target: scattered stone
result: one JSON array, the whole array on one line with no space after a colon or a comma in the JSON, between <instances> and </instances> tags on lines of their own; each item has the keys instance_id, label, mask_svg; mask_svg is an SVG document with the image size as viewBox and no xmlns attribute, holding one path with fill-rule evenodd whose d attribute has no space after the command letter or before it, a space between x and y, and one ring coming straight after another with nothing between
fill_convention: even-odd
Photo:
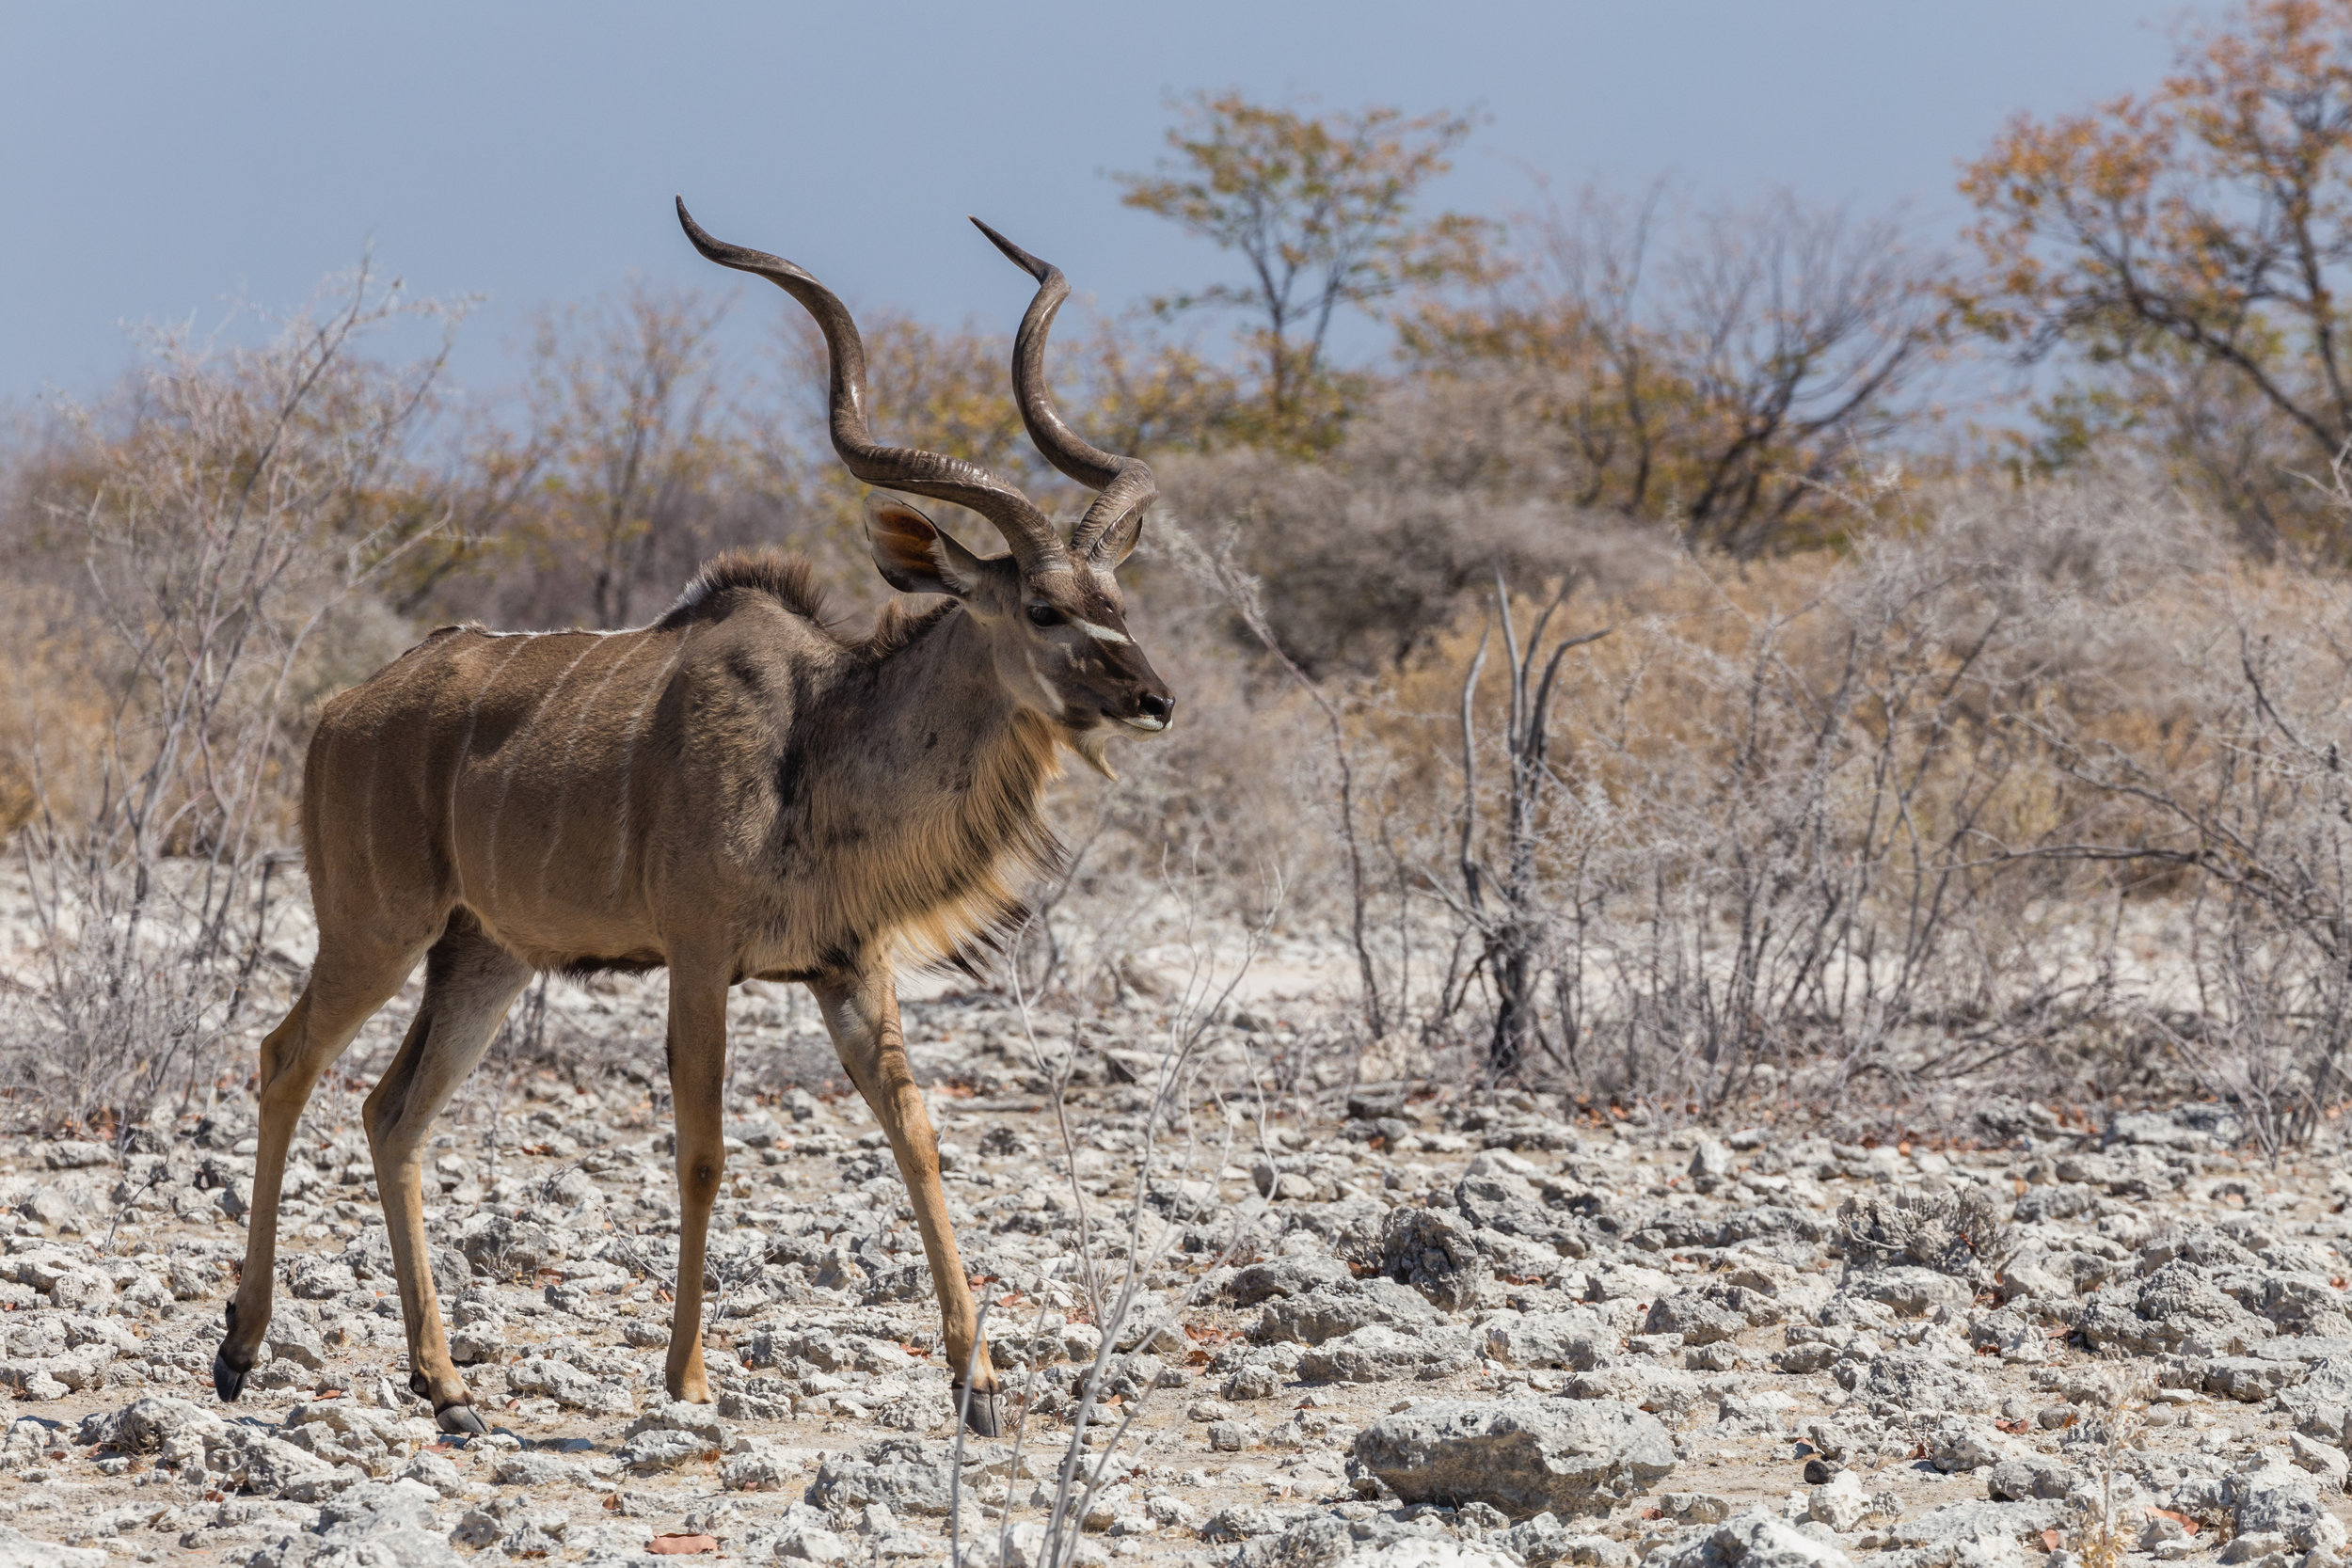
<instances>
[{"instance_id":1,"label":"scattered stone","mask_svg":"<svg viewBox=\"0 0 2352 1568\"><path fill-rule=\"evenodd\" d=\"M1654 1416L1611 1401L1446 1401L1419 1405L1378 1421L1356 1437L1354 1461L1408 1502L1492 1504L1516 1519L1545 1512L1567 1517L1608 1512L1671 1473L1677 1463L1672 1440Z\"/></svg>"},{"instance_id":2,"label":"scattered stone","mask_svg":"<svg viewBox=\"0 0 2352 1568\"><path fill-rule=\"evenodd\" d=\"M1779 1516L1756 1507L1722 1523L1700 1529L1692 1539L1662 1557L1649 1560L1663 1568L1845 1568L1851 1560L1841 1547L1805 1533Z\"/></svg>"}]
</instances>

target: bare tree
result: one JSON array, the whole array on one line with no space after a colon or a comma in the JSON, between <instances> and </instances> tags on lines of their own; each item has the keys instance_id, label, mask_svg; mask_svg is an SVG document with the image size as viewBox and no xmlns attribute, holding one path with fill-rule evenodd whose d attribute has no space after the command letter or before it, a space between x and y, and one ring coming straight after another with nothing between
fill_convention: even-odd
<instances>
[{"instance_id":1,"label":"bare tree","mask_svg":"<svg viewBox=\"0 0 2352 1568\"><path fill-rule=\"evenodd\" d=\"M1685 502L1685 538L1752 556L1775 536L1813 484L1831 477L1852 451L1899 429L1906 414L1896 399L1926 363L1939 309L1893 219L1855 220L1836 210L1807 210L1786 194L1751 209L1711 211L1699 219L1700 241L1676 259L1671 270L1674 324L1666 330L1683 342L1688 375L1715 429L1702 450L1696 487Z\"/></svg>"},{"instance_id":2,"label":"bare tree","mask_svg":"<svg viewBox=\"0 0 2352 1568\"><path fill-rule=\"evenodd\" d=\"M1537 1027L1538 992L1549 950L1551 914L1539 874L1549 798L1558 784L1549 757L1552 692L1565 654L1606 635L1606 628L1559 640L1544 652L1551 619L1569 596L1575 581L1566 578L1538 617L1523 647L1517 635L1507 586L1498 576L1495 594L1507 683L1501 741L1503 764L1502 822L1492 825L1479 789L1477 695L1494 624L1484 629L1463 679L1460 708L1462 787L1457 863L1463 887L1454 910L1465 932L1475 932L1480 950L1469 972L1449 978L1444 989L1454 995L1482 969L1496 999L1486 1069L1497 1080L1518 1072ZM1494 865L1496 847L1481 844L1481 828L1499 825L1501 870Z\"/></svg>"},{"instance_id":3,"label":"bare tree","mask_svg":"<svg viewBox=\"0 0 2352 1568\"><path fill-rule=\"evenodd\" d=\"M547 543L583 545L590 569L589 600L596 625L612 628L631 623L647 566L691 516L710 504L708 492L726 455L721 437L726 413L710 372L715 356L712 334L730 304L695 289L665 289L633 278L620 294L542 317L533 345L532 399L544 450Z\"/></svg>"},{"instance_id":4,"label":"bare tree","mask_svg":"<svg viewBox=\"0 0 2352 1568\"><path fill-rule=\"evenodd\" d=\"M1696 210L1659 186L1631 200L1595 186L1534 223L1540 243L1511 280L1481 306L1427 308L1407 325L1406 347L1426 362L1462 373L1513 377L1512 387L1545 409L1560 439L1563 499L1635 516L1674 519L1688 543L1750 557L1831 528L1817 491L1868 445L1900 429L1919 412L1905 397L1932 362L1941 329L1933 262L1912 254L1897 218L1857 219L1837 209L1810 209L1784 192L1753 204Z\"/></svg>"}]
</instances>

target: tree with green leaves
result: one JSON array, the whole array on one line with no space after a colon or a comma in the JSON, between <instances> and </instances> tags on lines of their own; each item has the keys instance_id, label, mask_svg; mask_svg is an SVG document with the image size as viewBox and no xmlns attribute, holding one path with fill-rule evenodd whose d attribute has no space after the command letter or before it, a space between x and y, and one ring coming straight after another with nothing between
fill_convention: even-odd
<instances>
[{"instance_id":1,"label":"tree with green leaves","mask_svg":"<svg viewBox=\"0 0 2352 1568\"><path fill-rule=\"evenodd\" d=\"M1471 116L1441 112L1412 118L1389 106L1312 116L1296 107L1264 105L1232 91L1184 100L1168 139L1171 151L1152 173L1117 174L1125 205L1159 214L1242 257L1249 277L1153 301L1166 317L1200 309L1236 309L1250 318L1247 340L1263 371L1255 435L1285 444L1322 445L1336 433L1346 389L1326 360L1330 327L1343 307L1369 309L1399 291L1476 277L1486 264L1487 223L1460 214L1417 216L1415 198L1451 166L1450 156L1474 127Z\"/></svg>"}]
</instances>

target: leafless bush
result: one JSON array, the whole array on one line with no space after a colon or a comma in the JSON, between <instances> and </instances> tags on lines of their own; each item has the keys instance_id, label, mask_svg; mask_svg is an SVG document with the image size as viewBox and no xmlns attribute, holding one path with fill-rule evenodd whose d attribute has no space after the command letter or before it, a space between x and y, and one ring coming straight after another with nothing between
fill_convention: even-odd
<instances>
[{"instance_id":1,"label":"leafless bush","mask_svg":"<svg viewBox=\"0 0 2352 1568\"><path fill-rule=\"evenodd\" d=\"M1552 441L1535 422L1543 375L1415 381L1391 389L1358 417L1342 447L1311 464L1248 448L1163 463L1163 484L1180 519L1213 548L1230 533L1233 565L1262 585L1264 616L1291 658L1319 679L1381 672L1424 649L1501 569L1515 581L1538 582L1568 572L1613 580L1642 564L1617 519L1593 520L1557 499Z\"/></svg>"},{"instance_id":2,"label":"leafless bush","mask_svg":"<svg viewBox=\"0 0 2352 1568\"><path fill-rule=\"evenodd\" d=\"M1248 974L1285 898L1279 880L1263 890L1264 902L1234 950L1222 952L1210 931L1198 883L1186 879L1172 881L1168 893L1185 911L1187 965L1159 1028L1155 1067L1137 1087L1142 1115L1123 1214L1114 1210L1096 1220L1079 1175L1079 1141L1073 1129L1066 1097L1078 1053L1075 1036L1057 1055L1041 1044L1026 997L1016 995L1032 1055L1047 1084L1060 1138L1059 1162L1076 1209L1081 1291L1100 1338L1092 1361L1080 1370L1065 1414L1069 1424L1042 1519L1017 1526L1012 1506L1004 1508L993 1548L976 1555L982 1563L1010 1562L1025 1557L1041 1568L1065 1568L1076 1560L1086 1502L1099 1492L1154 1387L1131 1388L1105 1442L1088 1434L1104 1422L1122 1354L1180 1332L1181 1317L1200 1287L1199 1275L1176 1303L1155 1303L1145 1287L1175 1236L1153 1213L1154 1204L1193 1173L1220 1169L1232 1159L1237 1118L1228 1111L1229 1096L1249 1088L1247 1077L1216 1061L1212 1029ZM1046 1415L1032 1370L1016 1392L1020 1418L1013 1435L1012 1469ZM1263 1218L1263 1201L1225 1214L1224 1257L1230 1259L1256 1237ZM958 1508L951 1502L951 1562L966 1561ZM1025 1552L1011 1548L1015 1528L1035 1528L1038 1541ZM954 1476L961 1477L964 1426L960 1410ZM958 1384L968 1388L974 1369L966 1368Z\"/></svg>"},{"instance_id":3,"label":"leafless bush","mask_svg":"<svg viewBox=\"0 0 2352 1568\"><path fill-rule=\"evenodd\" d=\"M2071 727L2056 734L2066 770L2124 810L2101 832L2040 848L2047 858L2185 872L2175 909L2185 932L2184 975L2127 998L2132 1018L2169 1045L2205 1089L2239 1107L2252 1138L2275 1160L2284 1147L2308 1140L2328 1107L2352 1093L2352 793L2340 741L2352 678L2352 603L2335 581L2302 578L2259 598L2224 594L2176 641L2163 673L2200 712L2193 735L2110 737Z\"/></svg>"},{"instance_id":4,"label":"leafless bush","mask_svg":"<svg viewBox=\"0 0 2352 1568\"><path fill-rule=\"evenodd\" d=\"M2001 1209L1980 1185L1964 1184L1950 1191L1933 1192L1907 1189L1860 1195L1845 1200L1838 1210L1839 1242L1847 1255L1881 1263L1913 1264L1987 1284L2008 1253L2010 1227Z\"/></svg>"},{"instance_id":5,"label":"leafless bush","mask_svg":"<svg viewBox=\"0 0 2352 1568\"><path fill-rule=\"evenodd\" d=\"M2018 492L1951 490L1907 504L1884 485L1848 499L1869 515L1853 552L1718 573L1696 559L1577 597L1576 626L1612 632L1588 647L1505 636L1508 660L1481 657L1495 633L1449 632L1393 682L1352 691L1330 728L1354 768L1356 807L1326 818L1369 858L1355 922L1364 989L1436 1049L1483 1039L1482 1055L1591 1092L1704 1108L1763 1095L1828 1108L1855 1094L1904 1096L1995 1069L2054 1084L2119 1071L2109 1056L2149 1037L2144 1003L2194 972L2134 969L2118 944L2153 895L2191 890L2067 850L2089 831L2144 830L2163 816L2155 801L2119 811L2120 789L2069 756L2094 738L2119 755L2150 741L2243 776L2250 746L2229 737L2229 707L2158 656L2167 641L2214 635L2221 586L2240 579L2200 520L2126 479ZM2299 1080L2255 1065L2209 1085L2256 1104ZM2266 945L2242 919L2227 928L2253 943L2225 974L2242 995ZM2328 1035L2328 1008L2307 998L2264 1010ZM2214 992L2214 1005L2186 1008L2203 1031L2255 1008ZM2176 1070L2210 1050L2185 1032L2164 1055ZM2330 777L2316 748L2294 770L2301 792ZM2317 881L2322 841L2297 848L2300 886ZM2174 619L2151 621L2152 594Z\"/></svg>"},{"instance_id":6,"label":"leafless bush","mask_svg":"<svg viewBox=\"0 0 2352 1568\"><path fill-rule=\"evenodd\" d=\"M359 356L365 335L402 318L450 319L438 307L410 303L361 269L257 349L209 349L182 335L157 336L126 409L72 409L72 458L40 496L50 526L81 567L75 608L95 629L81 647L96 700L84 728L25 736L36 809L15 846L32 900L39 983L10 1002L0 1044L8 1089L47 1116L84 1125L119 1115L127 1124L171 1086L202 1082L215 1042L236 1022L262 948L310 705L398 648L403 629L356 588L381 571L414 520L393 530L371 512L425 414L440 358L392 370ZM63 758L76 788L56 788Z\"/></svg>"}]
</instances>

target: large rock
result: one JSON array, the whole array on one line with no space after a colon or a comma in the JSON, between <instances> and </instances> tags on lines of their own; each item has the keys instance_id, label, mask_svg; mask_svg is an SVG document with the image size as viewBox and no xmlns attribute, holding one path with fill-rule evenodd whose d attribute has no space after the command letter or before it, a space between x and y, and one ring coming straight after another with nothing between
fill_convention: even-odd
<instances>
[{"instance_id":1,"label":"large rock","mask_svg":"<svg viewBox=\"0 0 2352 1568\"><path fill-rule=\"evenodd\" d=\"M843 1513L879 1502L895 1513L944 1516L950 1511L953 1472L952 1453L945 1445L928 1445L913 1438L894 1438L871 1444L856 1454L834 1454L825 1460L807 1491L809 1505Z\"/></svg>"},{"instance_id":2,"label":"large rock","mask_svg":"<svg viewBox=\"0 0 2352 1568\"><path fill-rule=\"evenodd\" d=\"M1374 1323L1311 1349L1299 1359L1298 1375L1310 1383L1374 1383L1442 1377L1470 1370L1475 1360L1470 1331L1447 1327L1406 1332Z\"/></svg>"},{"instance_id":3,"label":"large rock","mask_svg":"<svg viewBox=\"0 0 2352 1568\"><path fill-rule=\"evenodd\" d=\"M1614 1365L1602 1365L1575 1375L1567 1391L1578 1401L1615 1401L1628 1403L1669 1421L1680 1422L1704 1398L1704 1388L1698 1377L1685 1370L1637 1360Z\"/></svg>"},{"instance_id":4,"label":"large rock","mask_svg":"<svg viewBox=\"0 0 2352 1568\"><path fill-rule=\"evenodd\" d=\"M2334 1554L2345 1544L2347 1530L2327 1509L2310 1474L2285 1466L2274 1466L2230 1478L2234 1530L2238 1536L2279 1535L2302 1551Z\"/></svg>"},{"instance_id":5,"label":"large rock","mask_svg":"<svg viewBox=\"0 0 2352 1568\"><path fill-rule=\"evenodd\" d=\"M1458 1310L1474 1306L1493 1273L1476 1240L1474 1228L1455 1213L1440 1209L1397 1208L1386 1216L1375 1257L1381 1275L1418 1290L1440 1308Z\"/></svg>"},{"instance_id":6,"label":"large rock","mask_svg":"<svg viewBox=\"0 0 2352 1568\"><path fill-rule=\"evenodd\" d=\"M0 1525L0 1568L107 1568L108 1555L103 1549L73 1547L38 1541L12 1528Z\"/></svg>"},{"instance_id":7,"label":"large rock","mask_svg":"<svg viewBox=\"0 0 2352 1568\"><path fill-rule=\"evenodd\" d=\"M225 1489L242 1486L260 1496L280 1497L320 1490L338 1477L334 1465L307 1450L253 1426L230 1425L205 1437L205 1468L225 1480Z\"/></svg>"},{"instance_id":8,"label":"large rock","mask_svg":"<svg viewBox=\"0 0 2352 1568\"><path fill-rule=\"evenodd\" d=\"M1807 1534L1772 1512L1758 1506L1706 1529L1664 1554L1647 1560L1661 1568L1848 1568L1851 1560L1840 1548Z\"/></svg>"},{"instance_id":9,"label":"large rock","mask_svg":"<svg viewBox=\"0 0 2352 1568\"><path fill-rule=\"evenodd\" d=\"M1777 1322L1782 1315L1775 1303L1761 1292L1737 1286L1715 1285L1679 1291L1661 1296L1652 1304L1643 1324L1645 1334L1679 1333L1685 1344L1695 1347L1732 1338L1752 1325Z\"/></svg>"},{"instance_id":10,"label":"large rock","mask_svg":"<svg viewBox=\"0 0 2352 1568\"><path fill-rule=\"evenodd\" d=\"M636 1409L633 1391L623 1383L602 1379L564 1361L546 1356L530 1356L508 1370L508 1387L518 1393L545 1394L567 1407L607 1416L628 1415Z\"/></svg>"},{"instance_id":11,"label":"large rock","mask_svg":"<svg viewBox=\"0 0 2352 1568\"><path fill-rule=\"evenodd\" d=\"M2301 1384L2279 1395L2281 1404L2296 1418L2298 1431L2341 1445L2352 1432L2352 1357L2330 1357L2314 1362Z\"/></svg>"},{"instance_id":12,"label":"large rock","mask_svg":"<svg viewBox=\"0 0 2352 1568\"><path fill-rule=\"evenodd\" d=\"M496 1278L527 1279L564 1259L566 1249L562 1231L497 1214L477 1214L467 1222L457 1237L457 1246L474 1271Z\"/></svg>"},{"instance_id":13,"label":"large rock","mask_svg":"<svg viewBox=\"0 0 2352 1568\"><path fill-rule=\"evenodd\" d=\"M179 1439L195 1438L194 1450L200 1453L202 1436L223 1431L229 1423L217 1414L175 1398L151 1395L140 1399L119 1410L87 1416L81 1421L77 1442L126 1454L149 1454L160 1452Z\"/></svg>"},{"instance_id":14,"label":"large rock","mask_svg":"<svg viewBox=\"0 0 2352 1568\"><path fill-rule=\"evenodd\" d=\"M2126 1283L2103 1288L2082 1306L2077 1327L2092 1350L2119 1349L2137 1355L2173 1353L2194 1335L2207 1355L2241 1355L2272 1335L2272 1325L2233 1298L2204 1269L2184 1258L2164 1264L2136 1286Z\"/></svg>"},{"instance_id":15,"label":"large rock","mask_svg":"<svg viewBox=\"0 0 2352 1568\"><path fill-rule=\"evenodd\" d=\"M1972 1550L2004 1556L2022 1544L2043 1549L2043 1531L2069 1528L2079 1520L2071 1503L2059 1499L2005 1502L1970 1500L1950 1504L1897 1523L1890 1531L1899 1545L1960 1553Z\"/></svg>"},{"instance_id":16,"label":"large rock","mask_svg":"<svg viewBox=\"0 0 2352 1568\"><path fill-rule=\"evenodd\" d=\"M434 1521L433 1507L438 1497L429 1486L409 1480L385 1483L367 1482L355 1485L324 1502L314 1529L287 1537L248 1559L250 1568L456 1568L466 1561Z\"/></svg>"},{"instance_id":17,"label":"large rock","mask_svg":"<svg viewBox=\"0 0 2352 1568\"><path fill-rule=\"evenodd\" d=\"M1229 1299L1238 1307L1255 1306L1269 1299L1298 1296L1323 1286L1351 1282L1354 1274L1343 1261L1331 1257L1284 1257L1248 1265L1238 1270L1225 1288Z\"/></svg>"},{"instance_id":18,"label":"large rock","mask_svg":"<svg viewBox=\"0 0 2352 1568\"><path fill-rule=\"evenodd\" d=\"M1984 1382L1975 1374L1920 1351L1887 1352L1872 1360L1853 1386L1853 1392L1867 1401L1873 1414L1889 1415L1926 1412L1980 1412L1991 1407L1993 1399Z\"/></svg>"},{"instance_id":19,"label":"large rock","mask_svg":"<svg viewBox=\"0 0 2352 1568\"><path fill-rule=\"evenodd\" d=\"M1262 1340L1285 1340L1315 1345L1373 1324L1410 1329L1433 1326L1441 1322L1440 1313L1414 1290L1384 1277L1325 1284L1299 1295L1275 1299L1266 1305L1254 1334Z\"/></svg>"},{"instance_id":20,"label":"large rock","mask_svg":"<svg viewBox=\"0 0 2352 1568\"><path fill-rule=\"evenodd\" d=\"M1353 1449L1355 1461L1409 1503L1487 1503L1518 1519L1548 1511L1563 1517L1607 1512L1670 1474L1677 1461L1672 1440L1659 1420L1639 1409L1612 1401L1449 1400L1430 1402L1385 1418L1358 1435Z\"/></svg>"},{"instance_id":21,"label":"large rock","mask_svg":"<svg viewBox=\"0 0 2352 1568\"><path fill-rule=\"evenodd\" d=\"M1484 1352L1493 1359L1519 1368L1590 1370L1615 1359L1623 1338L1614 1326L1594 1312L1572 1310L1524 1314L1507 1311L1497 1313L1481 1326Z\"/></svg>"}]
</instances>

